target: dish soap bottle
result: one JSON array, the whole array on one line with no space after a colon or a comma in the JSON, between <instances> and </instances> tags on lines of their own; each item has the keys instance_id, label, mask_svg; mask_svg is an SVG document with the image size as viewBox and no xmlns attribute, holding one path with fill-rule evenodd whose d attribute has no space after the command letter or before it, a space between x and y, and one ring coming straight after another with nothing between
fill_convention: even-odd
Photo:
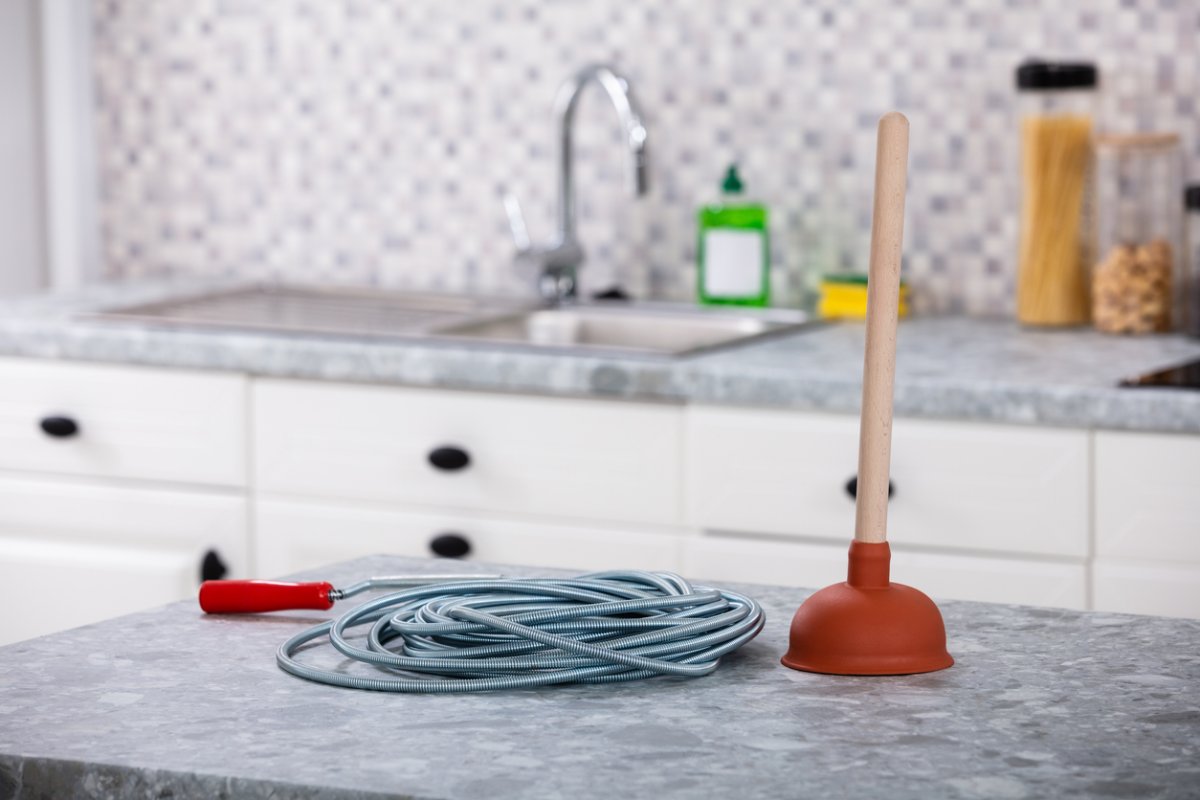
<instances>
[{"instance_id":1,"label":"dish soap bottle","mask_svg":"<svg viewBox=\"0 0 1200 800\"><path fill-rule=\"evenodd\" d=\"M770 293L769 258L766 208L760 204L747 202L743 195L743 185L735 164L728 167L722 185L722 198L720 204L703 206L699 212L698 273L698 296L701 303L719 305L768 306Z\"/></svg>"}]
</instances>

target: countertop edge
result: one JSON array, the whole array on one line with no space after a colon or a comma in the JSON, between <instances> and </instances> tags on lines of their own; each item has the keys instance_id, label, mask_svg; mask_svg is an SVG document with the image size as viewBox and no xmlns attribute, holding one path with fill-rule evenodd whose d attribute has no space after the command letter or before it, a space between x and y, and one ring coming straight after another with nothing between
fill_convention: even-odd
<instances>
[{"instance_id":1,"label":"countertop edge","mask_svg":"<svg viewBox=\"0 0 1200 800\"><path fill-rule=\"evenodd\" d=\"M415 367L413 373L399 376L366 375L347 360L298 359L274 368L251 362L244 349L232 346L215 359L211 342L197 342L195 349L177 345L162 353L149 336L145 347L107 352L102 339L89 338L86 345L76 347L62 341L61 333L52 339L13 335L0 329L0 357L90 364L238 374L265 379L304 380L404 388L437 389L603 400L623 400L693 406L858 415L861 388L857 383L762 375L715 376L682 361L676 364L619 362L619 366L603 359L492 351L465 351L425 344L414 346L424 353L434 353L462 370ZM1115 408L1111 391L1074 387L1029 388L999 385L975 386L930 383L897 386L894 407L897 417L1081 430L1200 434L1200 394L1174 389L1127 389ZM468 368L487 359L509 363L503 383ZM411 349L365 344L360 363L370 364L372 347L394 362L396 353ZM1130 408L1147 409L1155 419L1147 423L1145 414L1128 412ZM305 343L317 351L326 343L316 340ZM522 375L522 366L543 376Z\"/></svg>"},{"instance_id":2,"label":"countertop edge","mask_svg":"<svg viewBox=\"0 0 1200 800\"><path fill-rule=\"evenodd\" d=\"M147 768L100 762L0 754L0 800L26 797L102 797L112 800L141 800L146 797L170 797L176 800L205 800L216 797L272 800L284 792L286 797L298 800L445 800L434 796L347 789L334 786L288 783L272 779L253 779L190 771Z\"/></svg>"},{"instance_id":3,"label":"countertop edge","mask_svg":"<svg viewBox=\"0 0 1200 800\"><path fill-rule=\"evenodd\" d=\"M397 348L395 344L355 343L360 353L351 359L342 353L344 342L305 341L306 357L290 356L287 338L275 343L280 357L264 368L263 337L230 336L217 348L210 336L172 330L168 346L156 332L148 333L132 348L129 336L121 336L121 344L109 348L103 336L65 336L61 330L44 337L0 329L0 357L203 372L234 373L256 378L328 381L333 383L499 393L676 404L704 407L802 411L821 414L859 415L860 386L854 381L768 374L713 374L685 359L677 362L635 361L465 348L422 343ZM1200 434L1200 392L1169 389L1127 389L1114 404L1114 391L1072 386L1043 387L961 384L921 381L895 386L895 416L917 419L1098 431ZM478 367L490 363L505 374L500 380ZM329 350L329 360L319 357L321 350Z\"/></svg>"},{"instance_id":4,"label":"countertop edge","mask_svg":"<svg viewBox=\"0 0 1200 800\"><path fill-rule=\"evenodd\" d=\"M0 356L154 368L234 373L256 377L595 399L858 415L861 395L859 372L862 333L853 326L837 326L677 359L555 353L424 340L399 341L177 329L79 318L81 313L116 304L200 293L225 284L150 282L91 286L71 295L42 295L0 303ZM910 321L895 391L895 412L899 417L1090 430L1200 434L1200 392L1163 388L1117 388L1116 379L1136 363L1147 369L1200 356L1200 343L1175 337L1151 341L1010 331L993 321L964 318L923 318ZM1059 351L1054 357L1041 358L1048 347Z\"/></svg>"}]
</instances>

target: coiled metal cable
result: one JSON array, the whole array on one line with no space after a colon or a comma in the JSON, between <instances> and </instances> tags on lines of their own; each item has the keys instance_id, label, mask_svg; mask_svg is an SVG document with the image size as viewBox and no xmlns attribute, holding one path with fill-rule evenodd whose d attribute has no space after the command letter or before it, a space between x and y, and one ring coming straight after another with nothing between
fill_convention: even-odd
<instances>
[{"instance_id":1,"label":"coiled metal cable","mask_svg":"<svg viewBox=\"0 0 1200 800\"><path fill-rule=\"evenodd\" d=\"M277 651L277 664L285 671L310 681L341 687L389 692L463 693L574 683L612 683L665 675L696 677L714 672L721 657L756 637L765 623L764 610L754 599L733 592L692 585L673 573L613 571L568 578L464 580L405 589L367 602L333 620L313 627L287 640ZM382 669L388 676L366 677L300 663L296 656L302 648L321 637L350 659ZM347 631L369 625L363 644L351 643Z\"/></svg>"}]
</instances>

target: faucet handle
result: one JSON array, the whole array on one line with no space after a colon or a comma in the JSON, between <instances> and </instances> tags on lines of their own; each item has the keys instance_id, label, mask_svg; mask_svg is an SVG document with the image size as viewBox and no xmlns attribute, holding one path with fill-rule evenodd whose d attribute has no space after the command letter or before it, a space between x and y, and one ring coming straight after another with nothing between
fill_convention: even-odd
<instances>
[{"instance_id":1,"label":"faucet handle","mask_svg":"<svg viewBox=\"0 0 1200 800\"><path fill-rule=\"evenodd\" d=\"M510 192L504 196L504 205L511 234L517 251L522 253L530 250L532 245L521 206L515 194Z\"/></svg>"}]
</instances>

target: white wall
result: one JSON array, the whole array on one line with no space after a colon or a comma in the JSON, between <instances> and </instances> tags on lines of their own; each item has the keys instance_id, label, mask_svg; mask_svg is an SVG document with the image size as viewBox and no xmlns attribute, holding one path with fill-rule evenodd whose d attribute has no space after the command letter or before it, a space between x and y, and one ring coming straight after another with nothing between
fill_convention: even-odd
<instances>
[{"instance_id":1,"label":"white wall","mask_svg":"<svg viewBox=\"0 0 1200 800\"><path fill-rule=\"evenodd\" d=\"M38 10L40 19L41 77L40 81L45 162L45 254L47 285L53 290L68 290L102 276L98 227L96 221L98 194L94 142L94 116L91 32L92 0L30 0Z\"/></svg>"},{"instance_id":2,"label":"white wall","mask_svg":"<svg viewBox=\"0 0 1200 800\"><path fill-rule=\"evenodd\" d=\"M38 101L40 41L36 0L3 0L0 4L0 295L35 290L44 285L44 222L43 218L41 105Z\"/></svg>"}]
</instances>

